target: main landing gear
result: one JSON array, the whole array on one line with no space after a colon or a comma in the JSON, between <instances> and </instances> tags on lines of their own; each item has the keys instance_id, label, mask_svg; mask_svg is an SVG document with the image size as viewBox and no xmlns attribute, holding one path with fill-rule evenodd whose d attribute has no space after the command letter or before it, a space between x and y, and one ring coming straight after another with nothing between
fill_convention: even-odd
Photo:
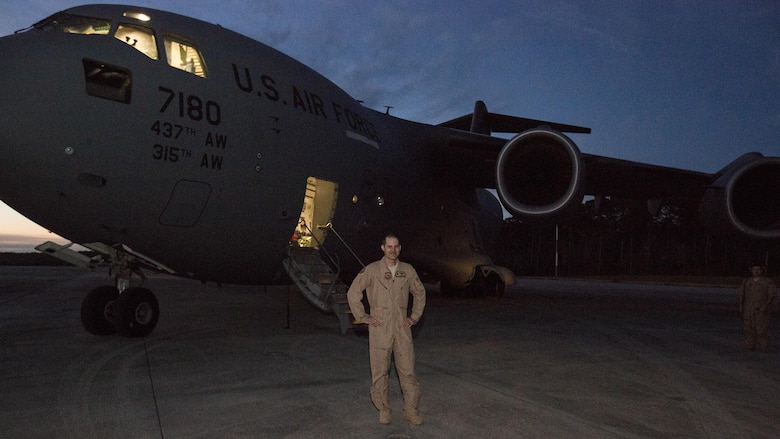
<instances>
[{"instance_id":1,"label":"main landing gear","mask_svg":"<svg viewBox=\"0 0 780 439\"><path fill-rule=\"evenodd\" d=\"M515 279L514 274L509 270L503 267L490 265L483 265L475 268L474 274L471 280L471 284L465 288L458 288L442 282L441 287L441 293L446 296L466 296L498 299L502 297L505 291L507 284L515 284Z\"/></svg>"},{"instance_id":2,"label":"main landing gear","mask_svg":"<svg viewBox=\"0 0 780 439\"><path fill-rule=\"evenodd\" d=\"M95 288L88 293L82 303L81 312L81 319L83 327L89 332L96 335L109 335L115 333L127 337L144 337L152 332L156 326L159 316L159 304L154 294L149 290L140 286L130 286L132 273L137 273L143 280L143 275L137 268L133 269L120 266L116 278L118 287L105 285Z\"/></svg>"}]
</instances>

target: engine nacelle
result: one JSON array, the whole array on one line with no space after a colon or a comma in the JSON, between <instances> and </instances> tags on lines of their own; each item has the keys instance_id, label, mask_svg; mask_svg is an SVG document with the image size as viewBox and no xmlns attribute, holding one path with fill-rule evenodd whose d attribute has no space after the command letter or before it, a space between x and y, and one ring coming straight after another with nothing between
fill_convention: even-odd
<instances>
[{"instance_id":1,"label":"engine nacelle","mask_svg":"<svg viewBox=\"0 0 780 439\"><path fill-rule=\"evenodd\" d=\"M735 230L750 236L760 238L780 238L780 157L765 157L758 153L750 153L742 156L725 167L713 183L705 191L700 207L700 220L709 227L718 230Z\"/></svg>"},{"instance_id":2,"label":"engine nacelle","mask_svg":"<svg viewBox=\"0 0 780 439\"><path fill-rule=\"evenodd\" d=\"M522 132L509 140L498 155L496 169L497 182L496 189L503 206L514 215L527 219L541 218L561 213L580 204L583 197L584 169L579 150L575 143L562 133L548 128L537 128Z\"/></svg>"}]
</instances>

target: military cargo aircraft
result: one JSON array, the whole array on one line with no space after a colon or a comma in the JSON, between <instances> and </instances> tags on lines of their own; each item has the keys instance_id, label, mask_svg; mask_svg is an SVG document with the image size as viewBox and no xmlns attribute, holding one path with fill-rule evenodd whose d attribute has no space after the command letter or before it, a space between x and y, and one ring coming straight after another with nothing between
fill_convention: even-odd
<instances>
[{"instance_id":1,"label":"military cargo aircraft","mask_svg":"<svg viewBox=\"0 0 780 439\"><path fill-rule=\"evenodd\" d=\"M153 292L138 283L144 270L156 270L205 282L256 284L272 282L287 274L316 307L339 315L342 331L350 325L344 287L364 263L377 258L382 234L390 229L402 237L404 258L441 285L498 294L515 279L511 271L494 264L490 256L505 210L525 221L563 216L588 195L630 197L647 201L650 207L669 197L700 200L702 221L710 227L765 238L780 238L780 159L749 152L713 174L650 165L582 153L566 133L589 133L589 128L491 113L478 100L471 114L433 126L405 120L366 107L315 71L272 48L217 25L154 9L117 5L87 5L65 10L0 40L0 98L7 108L0 120L0 198L23 215L54 232L95 252L94 257L48 241L37 249L84 267L110 266L114 281L88 293L80 309L83 326L91 333L147 336L158 322L159 308Z\"/></svg>"}]
</instances>

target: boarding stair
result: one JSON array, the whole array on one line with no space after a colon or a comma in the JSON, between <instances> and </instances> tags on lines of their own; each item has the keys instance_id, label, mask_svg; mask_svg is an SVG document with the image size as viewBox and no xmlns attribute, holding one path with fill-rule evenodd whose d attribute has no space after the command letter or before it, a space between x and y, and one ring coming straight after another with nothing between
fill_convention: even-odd
<instances>
[{"instance_id":1,"label":"boarding stair","mask_svg":"<svg viewBox=\"0 0 780 439\"><path fill-rule=\"evenodd\" d=\"M293 243L289 249L288 257L283 261L283 265L290 278L304 297L320 310L327 313L334 313L339 320L341 333L345 334L353 325L353 318L347 299L347 286L339 278L338 261L321 248L297 245ZM321 227L331 227L329 224ZM331 263L326 262L323 256Z\"/></svg>"}]
</instances>

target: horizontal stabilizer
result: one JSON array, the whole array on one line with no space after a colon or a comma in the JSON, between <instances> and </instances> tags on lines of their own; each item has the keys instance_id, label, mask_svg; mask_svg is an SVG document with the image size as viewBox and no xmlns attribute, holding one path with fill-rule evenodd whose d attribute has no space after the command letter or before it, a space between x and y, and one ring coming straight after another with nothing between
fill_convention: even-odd
<instances>
[{"instance_id":1,"label":"horizontal stabilizer","mask_svg":"<svg viewBox=\"0 0 780 439\"><path fill-rule=\"evenodd\" d=\"M499 114L488 112L483 101L476 101L474 112L439 124L440 126L478 133L488 135L494 132L507 133L518 133L541 126L545 126L560 132L571 133L583 133L587 134L591 132L590 128L552 122Z\"/></svg>"}]
</instances>

